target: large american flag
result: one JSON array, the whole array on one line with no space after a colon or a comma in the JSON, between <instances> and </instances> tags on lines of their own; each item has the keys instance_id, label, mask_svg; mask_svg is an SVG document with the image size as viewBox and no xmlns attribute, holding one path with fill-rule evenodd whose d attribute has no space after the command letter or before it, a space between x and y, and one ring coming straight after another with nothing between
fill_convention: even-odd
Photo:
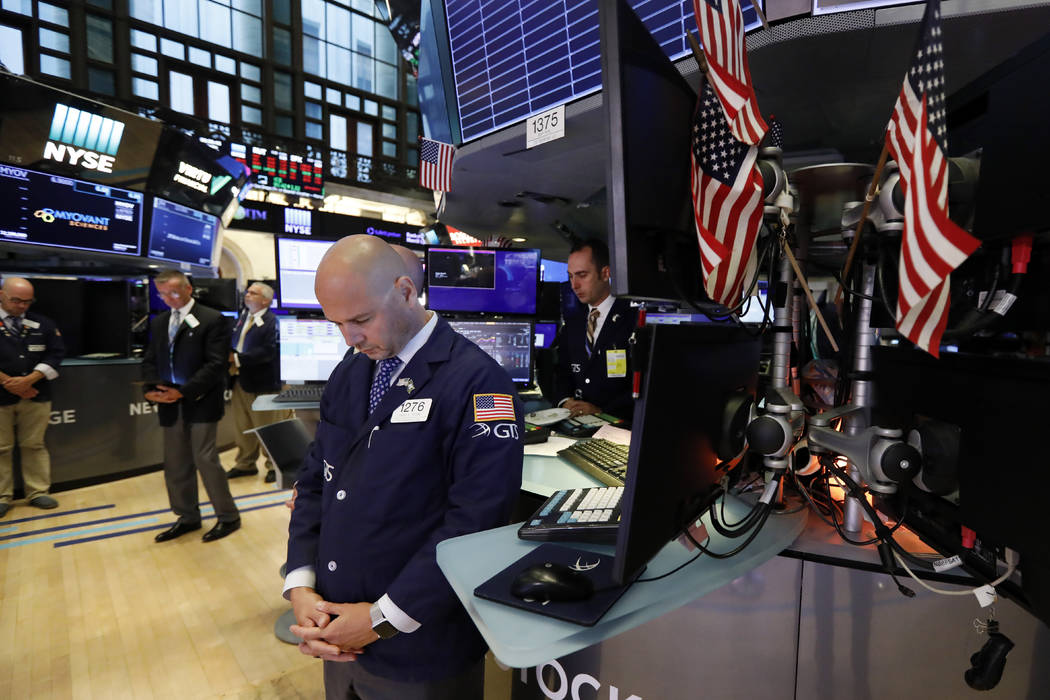
<instances>
[{"instance_id":1,"label":"large american flag","mask_svg":"<svg viewBox=\"0 0 1050 700\"><path fill-rule=\"evenodd\" d=\"M710 299L731 307L739 301L744 281L754 269L755 245L763 213L762 177L756 167L757 147L739 142L731 133L710 81L705 81L696 112L691 151L691 178L695 221L700 249L705 288Z\"/></svg>"},{"instance_id":2,"label":"large american flag","mask_svg":"<svg viewBox=\"0 0 1050 700\"><path fill-rule=\"evenodd\" d=\"M693 0L694 11L708 65L707 79L713 84L729 123L729 128L737 140L750 145L757 145L765 134L767 126L760 113L751 80L746 53L743 16L738 0Z\"/></svg>"},{"instance_id":3,"label":"large american flag","mask_svg":"<svg viewBox=\"0 0 1050 700\"><path fill-rule=\"evenodd\" d=\"M423 137L419 141L419 173L420 185L433 190L446 192L450 191L452 164L455 149L451 145Z\"/></svg>"},{"instance_id":4,"label":"large american flag","mask_svg":"<svg viewBox=\"0 0 1050 700\"><path fill-rule=\"evenodd\" d=\"M896 322L899 331L919 347L936 357L947 320L950 300L950 275L979 245L979 241L949 220L947 212L947 139L945 117L944 72L939 0L929 0L924 14L916 56L905 78L886 133L887 147L898 165L905 193L905 218L899 269L899 289Z\"/></svg>"}]
</instances>

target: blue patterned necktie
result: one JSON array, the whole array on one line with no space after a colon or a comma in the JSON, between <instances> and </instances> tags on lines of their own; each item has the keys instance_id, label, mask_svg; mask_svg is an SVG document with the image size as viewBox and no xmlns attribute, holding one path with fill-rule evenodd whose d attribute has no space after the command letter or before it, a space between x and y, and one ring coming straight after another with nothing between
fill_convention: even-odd
<instances>
[{"instance_id":1,"label":"blue patterned necktie","mask_svg":"<svg viewBox=\"0 0 1050 700\"><path fill-rule=\"evenodd\" d=\"M171 312L171 316L169 324L168 334L169 338L169 345L173 344L175 337L177 334L180 323L180 311L173 309Z\"/></svg>"},{"instance_id":2,"label":"blue patterned necktie","mask_svg":"<svg viewBox=\"0 0 1050 700\"><path fill-rule=\"evenodd\" d=\"M22 329L23 325L23 319L19 316L12 315L8 317L11 321L13 329L16 334L21 334Z\"/></svg>"},{"instance_id":3,"label":"blue patterned necktie","mask_svg":"<svg viewBox=\"0 0 1050 700\"><path fill-rule=\"evenodd\" d=\"M401 364L401 360L397 356L378 361L378 370L372 384L369 396L369 415L373 412L389 388L391 383L391 379L394 372Z\"/></svg>"}]
</instances>

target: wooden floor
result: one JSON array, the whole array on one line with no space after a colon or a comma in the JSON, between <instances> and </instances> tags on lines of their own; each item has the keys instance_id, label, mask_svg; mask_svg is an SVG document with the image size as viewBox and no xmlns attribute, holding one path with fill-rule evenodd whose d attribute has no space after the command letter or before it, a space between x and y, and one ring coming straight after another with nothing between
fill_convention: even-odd
<instances>
[{"instance_id":1,"label":"wooden floor","mask_svg":"<svg viewBox=\"0 0 1050 700\"><path fill-rule=\"evenodd\" d=\"M175 520L168 508L161 472L56 494L60 509L42 512L19 501L0 523L0 698L322 698L321 662L300 654L297 647L275 639L273 623L289 607L281 596L280 566L284 560L288 512L283 503L287 496L257 476L231 480L231 489L241 511L242 529L224 539L204 545L199 536L215 523L210 507L203 508L204 529L167 543L153 543L154 535ZM509 698L509 676L489 662L486 693L488 699ZM232 464L232 451L223 454L224 466Z\"/></svg>"}]
</instances>

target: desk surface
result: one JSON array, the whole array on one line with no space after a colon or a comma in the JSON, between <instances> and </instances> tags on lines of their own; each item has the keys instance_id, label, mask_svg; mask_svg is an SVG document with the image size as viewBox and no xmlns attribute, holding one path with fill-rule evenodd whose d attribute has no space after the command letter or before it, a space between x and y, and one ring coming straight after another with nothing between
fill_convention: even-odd
<instances>
[{"instance_id":1,"label":"desk surface","mask_svg":"<svg viewBox=\"0 0 1050 700\"><path fill-rule=\"evenodd\" d=\"M703 556L676 573L661 580L635 583L595 627L582 627L474 597L475 587L514 562L539 544L517 539L518 524L443 541L437 547L438 564L498 660L507 665L518 668L530 667L580 650L660 616L722 586L773 557L791 543L805 527L807 512L772 516L754 541L740 554L729 559L719 560ZM680 544L672 541L651 561L642 578L648 578L670 571L693 556ZM711 535L711 548L715 551L727 551L740 543L722 537L714 531L706 514L704 520ZM730 497L726 504L730 519L739 520L751 506ZM606 554L612 554L612 548L595 545L575 544L580 548Z\"/></svg>"}]
</instances>

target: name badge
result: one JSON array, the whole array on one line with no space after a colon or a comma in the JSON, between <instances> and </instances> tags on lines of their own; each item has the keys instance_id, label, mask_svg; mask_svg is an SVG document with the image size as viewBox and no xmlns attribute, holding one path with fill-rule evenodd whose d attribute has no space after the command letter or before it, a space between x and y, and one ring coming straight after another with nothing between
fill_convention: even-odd
<instances>
[{"instance_id":1,"label":"name badge","mask_svg":"<svg viewBox=\"0 0 1050 700\"><path fill-rule=\"evenodd\" d=\"M262 317L256 316L254 324L258 327L262 327L264 324Z\"/></svg>"},{"instance_id":2,"label":"name badge","mask_svg":"<svg viewBox=\"0 0 1050 700\"><path fill-rule=\"evenodd\" d=\"M42 344L30 344L27 346L29 352L42 352L46 351L46 345Z\"/></svg>"},{"instance_id":3,"label":"name badge","mask_svg":"<svg viewBox=\"0 0 1050 700\"><path fill-rule=\"evenodd\" d=\"M28 319L23 319L23 327L31 329L36 329L40 327L40 325L38 322Z\"/></svg>"},{"instance_id":4,"label":"name badge","mask_svg":"<svg viewBox=\"0 0 1050 700\"><path fill-rule=\"evenodd\" d=\"M196 328L200 323L198 319L194 315L190 314L185 319L185 323L191 328Z\"/></svg>"},{"instance_id":5,"label":"name badge","mask_svg":"<svg viewBox=\"0 0 1050 700\"><path fill-rule=\"evenodd\" d=\"M402 423L423 422L427 420L430 412L432 401L431 397L422 399L410 399L403 402L392 414L390 420L391 423Z\"/></svg>"},{"instance_id":6,"label":"name badge","mask_svg":"<svg viewBox=\"0 0 1050 700\"><path fill-rule=\"evenodd\" d=\"M626 349L611 349L606 351L607 376L610 378L621 378L626 377L627 369Z\"/></svg>"}]
</instances>

